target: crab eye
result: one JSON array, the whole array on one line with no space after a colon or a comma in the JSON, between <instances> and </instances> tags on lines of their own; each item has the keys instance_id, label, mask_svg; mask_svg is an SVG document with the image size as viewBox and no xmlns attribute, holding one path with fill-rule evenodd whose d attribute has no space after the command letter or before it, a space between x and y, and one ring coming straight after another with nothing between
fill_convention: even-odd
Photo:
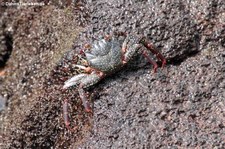
<instances>
[{"instance_id":1,"label":"crab eye","mask_svg":"<svg viewBox=\"0 0 225 149\"><path fill-rule=\"evenodd\" d=\"M84 47L86 49L91 49L91 45L89 44L85 44Z\"/></svg>"}]
</instances>

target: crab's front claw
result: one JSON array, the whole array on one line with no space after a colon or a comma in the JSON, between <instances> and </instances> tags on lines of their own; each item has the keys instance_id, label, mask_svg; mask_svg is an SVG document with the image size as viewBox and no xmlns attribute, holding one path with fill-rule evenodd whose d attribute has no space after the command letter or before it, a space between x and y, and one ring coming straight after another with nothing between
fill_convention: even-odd
<instances>
[{"instance_id":1,"label":"crab's front claw","mask_svg":"<svg viewBox=\"0 0 225 149\"><path fill-rule=\"evenodd\" d=\"M80 74L75 76L74 76L68 80L64 82L63 90L64 89L66 89L72 86L77 85L79 84L81 79L87 77L87 74Z\"/></svg>"}]
</instances>

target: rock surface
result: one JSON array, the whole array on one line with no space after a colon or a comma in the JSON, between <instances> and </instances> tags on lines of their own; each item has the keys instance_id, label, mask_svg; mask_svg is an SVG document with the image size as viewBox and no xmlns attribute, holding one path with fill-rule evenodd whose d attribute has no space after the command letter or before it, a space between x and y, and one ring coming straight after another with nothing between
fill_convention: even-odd
<instances>
[{"instance_id":1,"label":"rock surface","mask_svg":"<svg viewBox=\"0 0 225 149\"><path fill-rule=\"evenodd\" d=\"M120 0L94 0L86 2L81 1L65 6L55 3L43 6L23 7L18 8L6 6L0 20L7 26L4 28L12 28L12 52L6 64L4 75L0 76L0 95L7 99L7 108L0 113L0 148L115 148L225 148L225 75L225 2L221 0L211 0L199 1L195 0L190 2L177 0L167 1L161 0L157 1L137 0L124 1ZM83 45L109 33L114 30L125 31L129 33L141 34L147 36L166 57L168 63L165 69L159 69L157 73L152 73L152 66L141 58L136 59L122 70L103 80L89 90L91 97L94 111L92 115L85 113L77 93L76 88L64 91L62 87L64 81L78 72L74 69L73 64L77 62L75 55ZM69 109L72 125L78 125L78 130L70 133L64 126L62 115L62 101L67 98L71 104ZM6 31L1 28L2 32Z\"/></svg>"}]
</instances>

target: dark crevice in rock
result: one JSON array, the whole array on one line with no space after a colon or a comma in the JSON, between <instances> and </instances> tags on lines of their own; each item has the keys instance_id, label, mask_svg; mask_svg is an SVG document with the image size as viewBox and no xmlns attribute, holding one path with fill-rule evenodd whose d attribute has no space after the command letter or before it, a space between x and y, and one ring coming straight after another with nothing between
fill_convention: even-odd
<instances>
[{"instance_id":1,"label":"dark crevice in rock","mask_svg":"<svg viewBox=\"0 0 225 149\"><path fill-rule=\"evenodd\" d=\"M196 56L201 50L200 47L201 36L199 32L192 38L194 39L190 39L192 40L187 42L189 42L187 46L186 44L186 49L188 50L183 50L185 51L180 55L176 55L173 57L167 59L167 64L178 65L179 65L183 62L190 57ZM195 49L193 50L189 50L190 49Z\"/></svg>"},{"instance_id":2,"label":"dark crevice in rock","mask_svg":"<svg viewBox=\"0 0 225 149\"><path fill-rule=\"evenodd\" d=\"M0 55L1 56L0 63L0 67L4 67L11 54L13 47L12 49L13 45L12 47L13 43L13 39L11 35L9 34L5 34L4 35L3 34L4 38L3 40L4 44L0 52L1 52Z\"/></svg>"},{"instance_id":3,"label":"dark crevice in rock","mask_svg":"<svg viewBox=\"0 0 225 149\"><path fill-rule=\"evenodd\" d=\"M200 51L191 51L191 52L186 54L186 55L182 57L176 56L178 57L174 57L172 58L167 60L167 64L175 65L179 65L183 62L188 58L196 56Z\"/></svg>"}]
</instances>

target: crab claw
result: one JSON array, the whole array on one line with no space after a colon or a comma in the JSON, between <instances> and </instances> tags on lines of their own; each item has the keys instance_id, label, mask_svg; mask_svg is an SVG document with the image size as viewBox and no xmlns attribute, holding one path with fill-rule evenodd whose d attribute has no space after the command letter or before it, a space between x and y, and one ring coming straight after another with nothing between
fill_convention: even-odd
<instances>
[{"instance_id":1,"label":"crab claw","mask_svg":"<svg viewBox=\"0 0 225 149\"><path fill-rule=\"evenodd\" d=\"M80 74L75 76L74 76L68 80L64 82L63 90L64 89L66 89L72 86L77 85L79 84L81 79L87 76L87 74Z\"/></svg>"}]
</instances>

